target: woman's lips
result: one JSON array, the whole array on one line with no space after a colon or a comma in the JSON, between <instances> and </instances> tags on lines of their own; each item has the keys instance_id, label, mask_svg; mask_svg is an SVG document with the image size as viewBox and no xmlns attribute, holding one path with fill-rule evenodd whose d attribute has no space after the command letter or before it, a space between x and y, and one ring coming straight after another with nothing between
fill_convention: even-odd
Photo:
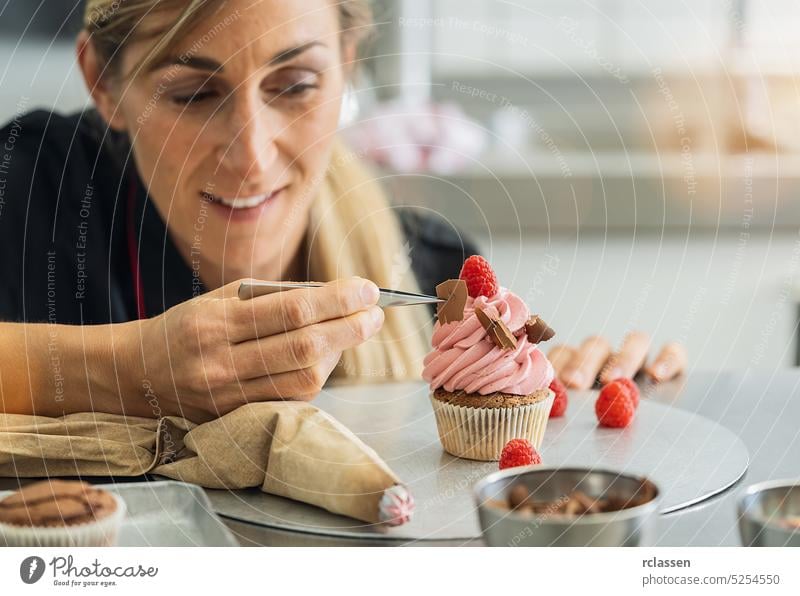
<instances>
[{"instance_id":1,"label":"woman's lips","mask_svg":"<svg viewBox=\"0 0 800 596\"><path fill-rule=\"evenodd\" d=\"M258 218L266 208L274 204L286 187L282 187L281 189L268 193L244 197L227 198L219 196L206 192L201 192L201 197L206 201L217 211L223 215L228 219L237 221Z\"/></svg>"}]
</instances>

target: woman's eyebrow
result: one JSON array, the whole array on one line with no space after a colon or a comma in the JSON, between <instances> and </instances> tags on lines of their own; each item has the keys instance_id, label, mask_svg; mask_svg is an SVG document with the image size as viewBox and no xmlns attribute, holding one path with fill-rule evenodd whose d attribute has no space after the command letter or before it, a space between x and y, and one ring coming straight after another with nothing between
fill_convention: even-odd
<instances>
[{"instance_id":1,"label":"woman's eyebrow","mask_svg":"<svg viewBox=\"0 0 800 596\"><path fill-rule=\"evenodd\" d=\"M288 61L292 59L313 47L318 46L323 46L326 45L319 41L312 41L307 43L283 50L272 57L266 64L270 66Z\"/></svg>"},{"instance_id":2,"label":"woman's eyebrow","mask_svg":"<svg viewBox=\"0 0 800 596\"><path fill-rule=\"evenodd\" d=\"M170 57L153 69L155 70L169 66L180 65L187 66L194 69L206 71L222 72L224 69L223 65L211 58L200 56L182 55ZM315 46L325 46L325 44L319 41L312 41L301 45L285 49L279 52L267 61L267 66L272 66L289 61Z\"/></svg>"}]
</instances>

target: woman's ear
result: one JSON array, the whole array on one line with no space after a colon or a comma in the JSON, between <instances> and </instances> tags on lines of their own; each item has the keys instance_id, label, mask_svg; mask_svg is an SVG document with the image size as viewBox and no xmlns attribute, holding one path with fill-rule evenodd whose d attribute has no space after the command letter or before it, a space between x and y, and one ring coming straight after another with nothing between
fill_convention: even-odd
<instances>
[{"instance_id":1,"label":"woman's ear","mask_svg":"<svg viewBox=\"0 0 800 596\"><path fill-rule=\"evenodd\" d=\"M350 79L355 71L357 66L355 61L357 56L357 48L356 44L346 39L341 45L341 62L343 66L344 77L346 81Z\"/></svg>"},{"instance_id":2,"label":"woman's ear","mask_svg":"<svg viewBox=\"0 0 800 596\"><path fill-rule=\"evenodd\" d=\"M111 128L121 132L126 130L125 122L119 109L118 102L109 82L110 78L109 74L103 72L103 67L92 42L89 32L84 29L78 34L76 48L78 62L82 72L84 80L97 110L100 115Z\"/></svg>"}]
</instances>

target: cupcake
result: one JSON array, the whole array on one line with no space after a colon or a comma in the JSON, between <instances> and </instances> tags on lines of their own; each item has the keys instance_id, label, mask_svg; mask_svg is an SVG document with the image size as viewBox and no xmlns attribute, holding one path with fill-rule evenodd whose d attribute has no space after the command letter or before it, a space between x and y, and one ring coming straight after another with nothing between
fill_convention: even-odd
<instances>
[{"instance_id":1,"label":"cupcake","mask_svg":"<svg viewBox=\"0 0 800 596\"><path fill-rule=\"evenodd\" d=\"M110 546L116 543L118 531L125 514L124 501L115 494L80 481L45 480L24 487L20 490L0 500L0 545L53 547L66 546Z\"/></svg>"},{"instance_id":2,"label":"cupcake","mask_svg":"<svg viewBox=\"0 0 800 596\"><path fill-rule=\"evenodd\" d=\"M554 368L536 344L554 337L554 331L538 316L532 316L524 301L514 293L499 285L488 263L481 256L471 256L465 262L458 280L448 280L437 286L437 295L447 301L440 304L432 338L432 350L424 359L423 377L430 385L430 396L442 445L447 452L459 457L487 461L498 460L504 445L513 438L528 439L536 449L540 448L554 397L549 387L554 377Z\"/></svg>"}]
</instances>

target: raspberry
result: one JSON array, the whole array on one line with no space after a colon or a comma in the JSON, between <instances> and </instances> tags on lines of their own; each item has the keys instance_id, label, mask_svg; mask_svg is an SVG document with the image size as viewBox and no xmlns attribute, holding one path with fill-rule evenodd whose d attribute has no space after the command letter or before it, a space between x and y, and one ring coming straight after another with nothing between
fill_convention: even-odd
<instances>
[{"instance_id":1,"label":"raspberry","mask_svg":"<svg viewBox=\"0 0 800 596\"><path fill-rule=\"evenodd\" d=\"M555 394L555 397L549 415L550 418L560 417L563 416L566 410L568 401L568 396L566 388L562 382L558 378L554 378L549 387Z\"/></svg>"},{"instance_id":2,"label":"raspberry","mask_svg":"<svg viewBox=\"0 0 800 596\"><path fill-rule=\"evenodd\" d=\"M623 385L628 389L635 408L639 408L638 407L640 400L640 393L638 385L631 379L623 377L615 379L610 383L619 383Z\"/></svg>"},{"instance_id":3,"label":"raspberry","mask_svg":"<svg viewBox=\"0 0 800 596\"><path fill-rule=\"evenodd\" d=\"M488 262L481 255L472 255L466 259L462 267L459 278L465 281L467 286L469 296L476 298L482 295L488 297L495 295L499 290L499 285L495 274Z\"/></svg>"},{"instance_id":4,"label":"raspberry","mask_svg":"<svg viewBox=\"0 0 800 596\"><path fill-rule=\"evenodd\" d=\"M622 384L612 382L603 387L595 404L595 411L599 422L601 426L614 428L624 428L630 423L634 415L635 409L630 393L627 387Z\"/></svg>"},{"instance_id":5,"label":"raspberry","mask_svg":"<svg viewBox=\"0 0 800 596\"><path fill-rule=\"evenodd\" d=\"M504 446L499 463L499 468L503 470L511 467L524 466L541 463L541 457L529 441L525 439L512 439Z\"/></svg>"}]
</instances>

